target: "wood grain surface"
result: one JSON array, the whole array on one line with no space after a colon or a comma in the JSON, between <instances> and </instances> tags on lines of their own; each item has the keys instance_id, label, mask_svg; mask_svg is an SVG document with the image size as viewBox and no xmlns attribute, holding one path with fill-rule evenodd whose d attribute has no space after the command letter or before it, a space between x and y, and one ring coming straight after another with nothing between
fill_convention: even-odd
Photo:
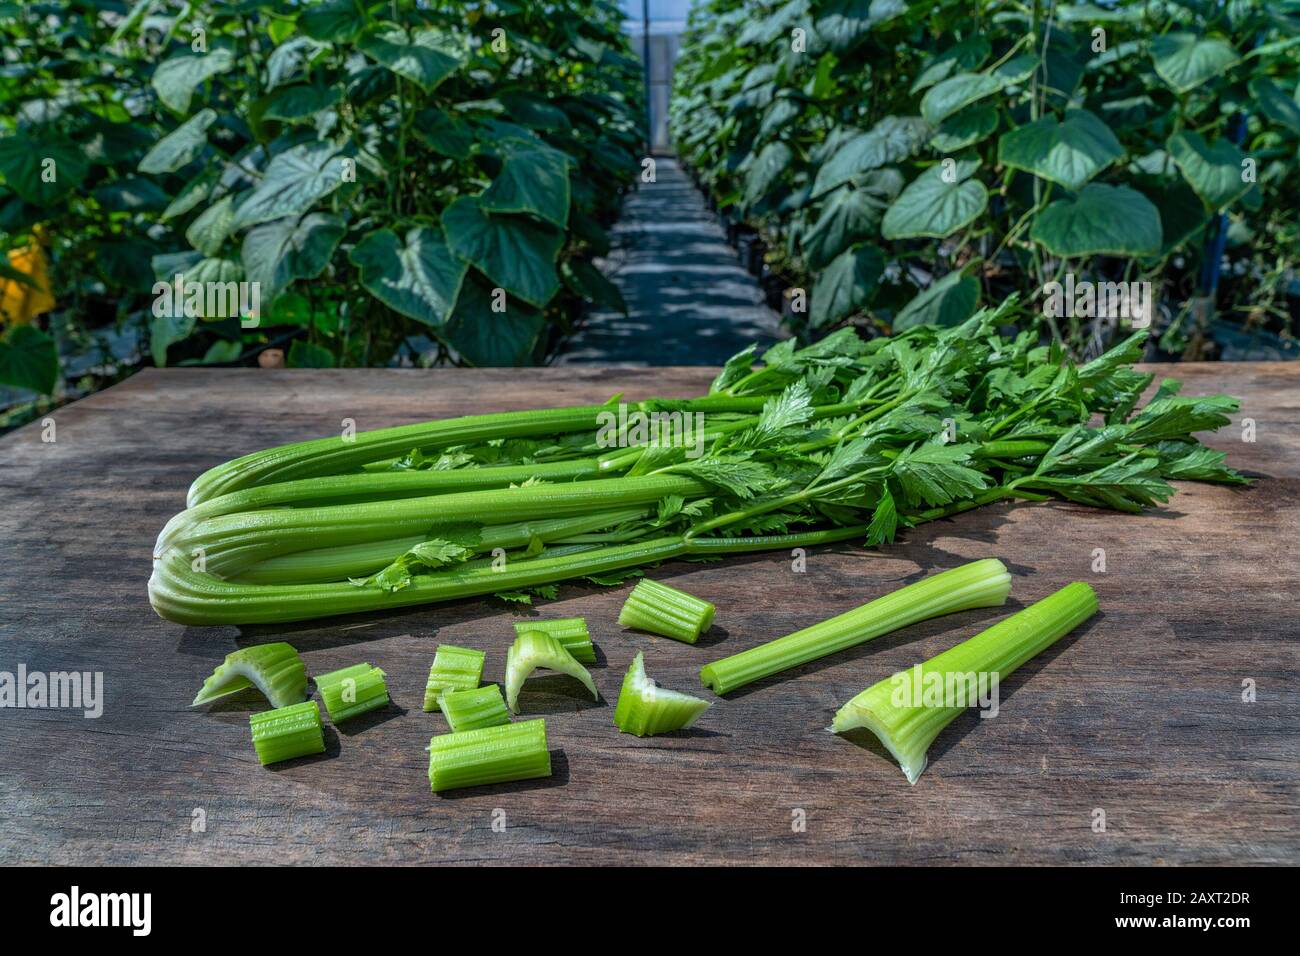
<instances>
[{"instance_id":1,"label":"wood grain surface","mask_svg":"<svg viewBox=\"0 0 1300 956\"><path fill-rule=\"evenodd\" d=\"M395 371L152 370L54 413L56 442L43 443L41 422L0 438L0 671L103 671L105 707L98 720L67 710L0 710L0 862L9 863L965 863L1300 863L1300 715L1296 530L1300 523L1300 364L1164 365L1193 394L1226 391L1244 399L1235 423L1207 440L1260 482L1245 490L1184 483L1168 507L1136 518L1067 504L993 506L918 528L879 553L851 544L811 550L800 574L786 552L663 566L655 576L718 604L717 625L696 647L620 629L615 620L628 587L562 586L559 600L521 611L494 598L290 626L186 628L156 618L145 597L153 539L201 469L272 444L337 433L345 417L362 429L465 413L703 391L712 371L698 368ZM718 702L690 733L642 739L619 734L610 722L623 670L638 649L662 685L699 694L698 666L841 612L933 571L989 555L1006 561L1015 577L1010 608L1029 603L1076 579L1095 586L1104 612L1004 682L999 718L959 717L934 743L929 768L914 787L878 746L825 732L835 708L866 686L970 636L1006 611L969 612L926 623L751 686ZM521 699L526 715L546 715L556 771L551 779L432 795L424 747L445 721L420 710L425 675L439 641L486 649L485 681L501 681L513 621L528 614L586 617L600 651L597 705L562 675L531 680ZM326 733L327 753L264 770L254 759L246 719L262 700L245 693L207 710L187 706L201 681L231 649L281 638L296 645L315 674L366 659L388 672L393 707ZM1092 572L1096 548L1106 549L1106 573ZM1255 442L1242 441L1244 418L1255 421ZM1254 703L1242 701L1245 680L1258 688Z\"/></svg>"}]
</instances>

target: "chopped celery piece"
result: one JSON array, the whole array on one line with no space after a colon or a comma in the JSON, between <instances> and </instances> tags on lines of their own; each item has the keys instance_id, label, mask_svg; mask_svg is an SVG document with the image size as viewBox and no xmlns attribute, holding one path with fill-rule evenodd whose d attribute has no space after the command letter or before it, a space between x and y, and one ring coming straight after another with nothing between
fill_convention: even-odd
<instances>
[{"instance_id":1,"label":"chopped celery piece","mask_svg":"<svg viewBox=\"0 0 1300 956\"><path fill-rule=\"evenodd\" d=\"M261 765L266 765L307 755L322 753L325 749L319 707L315 701L304 701L273 710L250 715L249 721L253 743Z\"/></svg>"},{"instance_id":2,"label":"chopped celery piece","mask_svg":"<svg viewBox=\"0 0 1300 956\"><path fill-rule=\"evenodd\" d=\"M699 716L712 705L708 702L692 696L658 687L645 673L642 653L637 653L624 678L613 721L621 732L643 737L691 727Z\"/></svg>"},{"instance_id":3,"label":"chopped celery piece","mask_svg":"<svg viewBox=\"0 0 1300 956\"><path fill-rule=\"evenodd\" d=\"M514 626L517 636L529 630L545 633L556 639L575 659L584 664L594 664L596 660L595 650L584 618L574 618L515 622Z\"/></svg>"},{"instance_id":4,"label":"chopped celery piece","mask_svg":"<svg viewBox=\"0 0 1300 956\"><path fill-rule=\"evenodd\" d=\"M849 701L838 711L830 728L835 734L863 726L873 732L898 761L909 782L914 784L926 766L928 747L941 730L982 695L1023 664L1093 615L1098 607L1095 593L1087 583L1075 582L912 669L878 682Z\"/></svg>"},{"instance_id":5,"label":"chopped celery piece","mask_svg":"<svg viewBox=\"0 0 1300 956\"><path fill-rule=\"evenodd\" d=\"M510 719L505 702L497 685L489 685L469 690L449 691L441 695L440 707L452 732L457 732L495 726L509 723Z\"/></svg>"},{"instance_id":6,"label":"chopped celery piece","mask_svg":"<svg viewBox=\"0 0 1300 956\"><path fill-rule=\"evenodd\" d=\"M554 638L542 632L526 631L518 636L507 653L506 670L506 697L510 710L514 713L519 713L518 696L522 684L536 668L545 668L561 672L577 679L590 691L594 699L598 699L598 693L589 672Z\"/></svg>"},{"instance_id":7,"label":"chopped celery piece","mask_svg":"<svg viewBox=\"0 0 1300 956\"><path fill-rule=\"evenodd\" d=\"M440 696L445 691L474 689L480 684L485 655L482 651L450 645L439 645L427 679L423 707L424 712L432 712L438 708Z\"/></svg>"},{"instance_id":8,"label":"chopped celery piece","mask_svg":"<svg viewBox=\"0 0 1300 956\"><path fill-rule=\"evenodd\" d=\"M963 610L1003 605L1009 593L1011 579L1006 567L997 559L983 559L928 577L840 615L744 652L705 665L700 672L702 682L720 696L760 679L846 649L917 622Z\"/></svg>"},{"instance_id":9,"label":"chopped celery piece","mask_svg":"<svg viewBox=\"0 0 1300 956\"><path fill-rule=\"evenodd\" d=\"M669 637L690 644L695 644L700 635L711 626L715 612L714 605L672 587L647 579L641 579L628 596L618 618L619 625Z\"/></svg>"},{"instance_id":10,"label":"chopped celery piece","mask_svg":"<svg viewBox=\"0 0 1300 956\"><path fill-rule=\"evenodd\" d=\"M315 683L332 721L337 723L385 706L389 701L384 672L368 663L362 663L315 677Z\"/></svg>"},{"instance_id":11,"label":"chopped celery piece","mask_svg":"<svg viewBox=\"0 0 1300 956\"><path fill-rule=\"evenodd\" d=\"M305 666L298 653L290 644L277 642L244 648L231 653L204 683L191 706L202 704L237 692L251 686L256 686L275 709L305 700L307 679Z\"/></svg>"},{"instance_id":12,"label":"chopped celery piece","mask_svg":"<svg viewBox=\"0 0 1300 956\"><path fill-rule=\"evenodd\" d=\"M533 719L514 723L458 732L433 737L430 743L429 779L432 791L436 792L465 787L550 776L551 766L544 719Z\"/></svg>"}]
</instances>

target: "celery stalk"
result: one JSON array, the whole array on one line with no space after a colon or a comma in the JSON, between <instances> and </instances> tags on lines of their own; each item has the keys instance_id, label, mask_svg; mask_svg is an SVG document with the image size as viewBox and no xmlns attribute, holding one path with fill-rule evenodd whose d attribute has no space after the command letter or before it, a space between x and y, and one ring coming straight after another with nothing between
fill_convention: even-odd
<instances>
[{"instance_id":1,"label":"celery stalk","mask_svg":"<svg viewBox=\"0 0 1300 956\"><path fill-rule=\"evenodd\" d=\"M506 670L506 696L510 711L519 714L518 695L523 683L536 668L545 668L558 671L579 680L591 693L594 699L598 699L598 693L589 672L554 638L540 631L526 631L518 636L507 653Z\"/></svg>"},{"instance_id":2,"label":"celery stalk","mask_svg":"<svg viewBox=\"0 0 1300 956\"><path fill-rule=\"evenodd\" d=\"M592 664L596 662L595 649L584 618L577 617L564 619L518 621L513 624L517 636L529 631L545 633L554 638L579 662L585 664Z\"/></svg>"},{"instance_id":3,"label":"celery stalk","mask_svg":"<svg viewBox=\"0 0 1300 956\"><path fill-rule=\"evenodd\" d=\"M318 691L334 724L385 706L389 703L384 671L367 663L362 663L324 674L314 678Z\"/></svg>"},{"instance_id":4,"label":"celery stalk","mask_svg":"<svg viewBox=\"0 0 1300 956\"><path fill-rule=\"evenodd\" d=\"M643 654L638 652L625 675L616 707L614 722L621 732L643 737L691 727L701 714L710 707L710 703L692 696L658 687L645 673Z\"/></svg>"},{"instance_id":5,"label":"celery stalk","mask_svg":"<svg viewBox=\"0 0 1300 956\"><path fill-rule=\"evenodd\" d=\"M430 743L429 777L431 789L436 792L465 787L550 776L551 766L544 719L534 719L508 724L452 733L433 737Z\"/></svg>"},{"instance_id":6,"label":"celery stalk","mask_svg":"<svg viewBox=\"0 0 1300 956\"><path fill-rule=\"evenodd\" d=\"M835 734L859 727L870 729L897 760L912 785L926 767L928 747L942 729L974 702L971 678L1000 681L1093 615L1098 607L1095 593L1087 583L1075 582L965 641L911 669L881 681L857 695L838 711L830 728ZM950 687L962 690L958 697L941 696L939 701L931 700L930 688L951 695Z\"/></svg>"},{"instance_id":7,"label":"celery stalk","mask_svg":"<svg viewBox=\"0 0 1300 956\"><path fill-rule=\"evenodd\" d=\"M489 685L469 690L449 691L441 695L439 705L451 731L457 732L507 724L510 720L505 702L497 685Z\"/></svg>"},{"instance_id":8,"label":"celery stalk","mask_svg":"<svg viewBox=\"0 0 1300 956\"><path fill-rule=\"evenodd\" d=\"M1005 604L1012 580L1003 563L995 559L983 559L928 577L838 616L741 653L705 665L700 672L702 682L720 696L760 679L843 650L917 622L959 611Z\"/></svg>"},{"instance_id":9,"label":"celery stalk","mask_svg":"<svg viewBox=\"0 0 1300 956\"><path fill-rule=\"evenodd\" d=\"M424 712L432 712L438 708L440 697L445 691L474 689L480 684L485 655L482 651L450 645L439 645L427 679L423 707Z\"/></svg>"},{"instance_id":10,"label":"celery stalk","mask_svg":"<svg viewBox=\"0 0 1300 956\"><path fill-rule=\"evenodd\" d=\"M252 741L261 764L265 765L325 751L319 708L315 701L305 701L269 711L252 714L249 719Z\"/></svg>"},{"instance_id":11,"label":"celery stalk","mask_svg":"<svg viewBox=\"0 0 1300 956\"><path fill-rule=\"evenodd\" d=\"M711 626L715 612L714 605L672 587L647 579L641 579L629 594L618 618L618 623L624 627L647 631L691 644L695 644L700 635Z\"/></svg>"},{"instance_id":12,"label":"celery stalk","mask_svg":"<svg viewBox=\"0 0 1300 956\"><path fill-rule=\"evenodd\" d=\"M275 709L303 701L306 697L306 668L297 651L288 643L276 642L241 649L229 654L206 680L190 706L196 706L237 692L251 686L256 686Z\"/></svg>"}]
</instances>

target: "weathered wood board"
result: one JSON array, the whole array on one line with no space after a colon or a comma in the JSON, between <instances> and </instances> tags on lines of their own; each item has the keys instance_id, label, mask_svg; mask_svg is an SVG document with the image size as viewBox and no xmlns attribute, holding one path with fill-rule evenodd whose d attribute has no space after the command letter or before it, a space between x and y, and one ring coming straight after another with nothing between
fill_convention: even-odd
<instances>
[{"instance_id":1,"label":"weathered wood board","mask_svg":"<svg viewBox=\"0 0 1300 956\"><path fill-rule=\"evenodd\" d=\"M56 442L43 442L40 422L0 439L0 671L103 671L105 708L97 720L69 710L0 709L0 863L506 862L561 863L1300 863L1300 712L1296 535L1300 522L1300 364L1167 365L1191 394L1224 391L1241 396L1255 441L1236 423L1208 440L1261 481L1245 491L1185 483L1167 508L1135 518L1066 504L993 506L919 528L879 554L848 544L810 551L802 574L785 553L752 555L717 564L670 563L657 575L718 605L717 628L696 647L621 630L614 621L628 587L562 586L560 599L526 612L492 599L292 626L190 629L157 619L145 598L153 540L200 469L271 444L336 433L345 417L368 429L431 417L629 397L698 394L712 375L700 368L395 371L154 370L53 413ZM1098 589L1104 613L1005 682L998 719L960 718L934 744L929 769L913 787L881 750L825 733L832 711L863 687L963 639L1004 612L968 612L915 627L747 688L718 703L691 733L642 740L618 734L610 721L623 670L638 649L663 685L698 693L697 667L847 609L931 571L991 554L1014 569L1013 608L1080 578ZM497 681L520 613L587 617L602 658L593 671L603 699L595 705L564 677L540 678L525 691L526 712L546 715L556 764L553 779L432 796L423 747L445 724L420 710L425 674L439 641L487 649L485 680ZM367 659L388 672L394 708L328 734L326 755L261 769L248 740L247 715L260 701L244 695L208 710L187 707L202 679L234 647L278 638L296 644L314 673ZM1106 573L1093 572L1095 549L1105 549ZM1243 681L1254 681L1258 699L1243 702Z\"/></svg>"}]
</instances>

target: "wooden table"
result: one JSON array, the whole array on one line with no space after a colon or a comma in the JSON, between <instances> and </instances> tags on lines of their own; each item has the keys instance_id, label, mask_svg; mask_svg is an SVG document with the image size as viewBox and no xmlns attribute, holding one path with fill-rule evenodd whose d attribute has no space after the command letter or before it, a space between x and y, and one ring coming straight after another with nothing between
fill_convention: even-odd
<instances>
[{"instance_id":1,"label":"wooden table","mask_svg":"<svg viewBox=\"0 0 1300 956\"><path fill-rule=\"evenodd\" d=\"M345 417L368 429L430 417L601 400L621 390L630 398L702 392L711 372L701 368L394 371L153 370L53 413L56 442L43 443L41 422L0 439L0 671L103 671L105 706L98 720L67 710L0 710L0 863L504 862L569 863L1300 863L1300 716L1296 531L1300 523L1300 364L1164 365L1191 393L1235 393L1257 432L1248 444L1238 423L1209 438L1237 467L1265 479L1246 491L1184 483L1168 507L1137 518L1065 504L993 506L921 527L879 554L852 544L812 550L800 575L784 553L664 566L656 576L718 604L718 627L696 647L621 630L614 621L628 587L565 586L542 614L586 617L603 656L593 672L603 700L582 700L577 684L557 675L529 683L526 712L546 715L556 768L550 780L431 795L424 746L445 722L420 710L425 675L439 641L486 648L485 680L499 681L519 610L494 599L290 626L186 628L157 619L145 598L152 542L196 473L227 458L277 443L336 433ZM661 684L699 694L698 666L848 609L929 572L992 554L1014 570L1013 608L1079 578L1096 586L1104 613L1005 682L999 719L958 718L932 746L930 767L914 787L882 752L826 733L833 710L862 688L970 635L1005 612L970 612L920 625L750 687L716 704L693 733L644 739L618 734L610 722L623 670L638 649ZM365 659L387 671L395 706L376 718L327 732L327 754L264 770L248 741L247 715L261 700L246 694L208 710L187 706L204 677L233 648L274 639L290 640L315 674ZM1105 549L1106 573L1092 571L1095 549ZM1243 702L1244 681L1254 681L1257 700Z\"/></svg>"}]
</instances>

